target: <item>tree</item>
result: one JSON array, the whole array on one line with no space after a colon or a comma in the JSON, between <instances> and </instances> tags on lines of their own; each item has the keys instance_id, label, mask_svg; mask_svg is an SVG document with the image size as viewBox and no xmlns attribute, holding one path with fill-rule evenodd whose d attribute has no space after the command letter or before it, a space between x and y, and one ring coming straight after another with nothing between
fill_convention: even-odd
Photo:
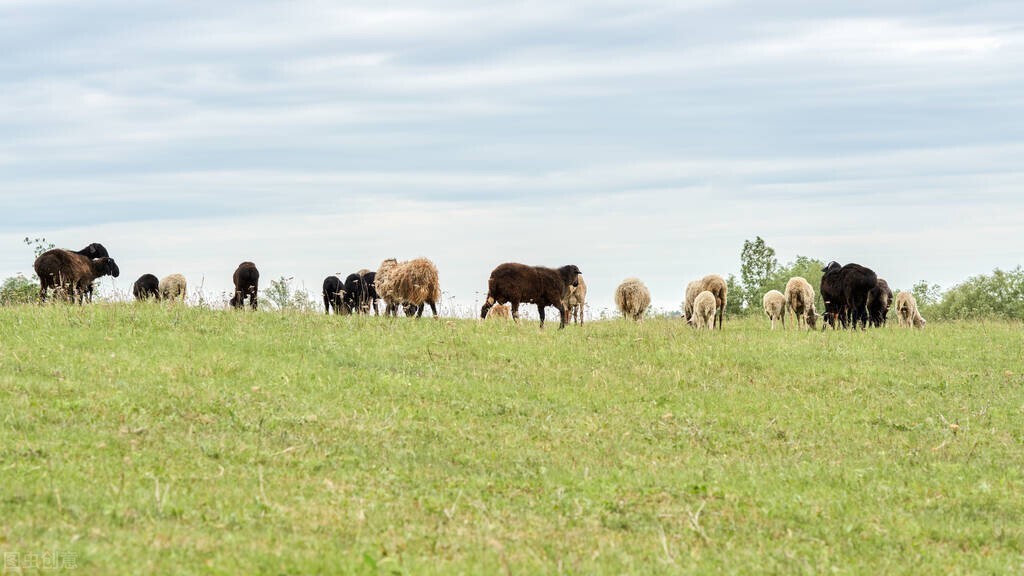
<instances>
[{"instance_id":1,"label":"tree","mask_svg":"<svg viewBox=\"0 0 1024 576\"><path fill-rule=\"evenodd\" d=\"M1019 266L1009 271L995 269L991 275L981 275L970 278L948 290L942 297L940 302L929 308L929 314L939 318L956 319L998 318L1024 320L1024 270Z\"/></svg>"},{"instance_id":2,"label":"tree","mask_svg":"<svg viewBox=\"0 0 1024 576\"><path fill-rule=\"evenodd\" d=\"M936 284L929 286L925 280L921 280L914 284L911 291L919 307L926 307L938 303L941 297L941 291L940 286Z\"/></svg>"},{"instance_id":3,"label":"tree","mask_svg":"<svg viewBox=\"0 0 1024 576\"><path fill-rule=\"evenodd\" d=\"M743 288L737 280L734 274L729 274L726 281L727 291L727 297L725 313L731 316L735 316L742 315L746 312L743 307Z\"/></svg>"},{"instance_id":4,"label":"tree","mask_svg":"<svg viewBox=\"0 0 1024 576\"><path fill-rule=\"evenodd\" d=\"M764 293L772 278L778 270L779 266L774 249L768 246L761 237L757 236L754 241L745 240L741 253L741 275L743 290L743 299L748 308L759 304L758 297Z\"/></svg>"}]
</instances>

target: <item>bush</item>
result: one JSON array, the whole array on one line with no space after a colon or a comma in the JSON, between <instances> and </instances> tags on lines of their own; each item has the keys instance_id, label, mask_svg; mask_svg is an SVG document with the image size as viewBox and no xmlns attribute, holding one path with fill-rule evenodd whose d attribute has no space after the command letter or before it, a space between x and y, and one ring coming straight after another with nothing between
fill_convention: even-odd
<instances>
[{"instance_id":1,"label":"bush","mask_svg":"<svg viewBox=\"0 0 1024 576\"><path fill-rule=\"evenodd\" d=\"M981 275L972 277L948 290L937 304L926 309L931 316L942 319L960 319L999 318L1017 320L1024 320L1024 270L1019 266L1011 271L1004 271L997 268L991 275Z\"/></svg>"},{"instance_id":2,"label":"bush","mask_svg":"<svg viewBox=\"0 0 1024 576\"><path fill-rule=\"evenodd\" d=\"M39 284L19 274L19 275L6 278L0 286L0 305L8 305L34 303L38 298L39 292Z\"/></svg>"}]
</instances>

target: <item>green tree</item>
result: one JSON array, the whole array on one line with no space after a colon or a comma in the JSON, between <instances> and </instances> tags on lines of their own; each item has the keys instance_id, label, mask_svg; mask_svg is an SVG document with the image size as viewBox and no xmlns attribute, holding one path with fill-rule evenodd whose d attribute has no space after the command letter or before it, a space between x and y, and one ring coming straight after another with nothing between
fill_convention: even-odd
<instances>
[{"instance_id":1,"label":"green tree","mask_svg":"<svg viewBox=\"0 0 1024 576\"><path fill-rule=\"evenodd\" d=\"M998 318L1024 320L1024 270L1019 266L1009 271L995 269L991 275L981 275L972 277L953 287L944 294L940 302L928 309L928 313L939 318L954 319Z\"/></svg>"},{"instance_id":2,"label":"green tree","mask_svg":"<svg viewBox=\"0 0 1024 576\"><path fill-rule=\"evenodd\" d=\"M939 302L941 297L941 291L940 286L936 284L930 286L925 280L921 280L914 284L911 291L919 307L929 307Z\"/></svg>"},{"instance_id":3,"label":"green tree","mask_svg":"<svg viewBox=\"0 0 1024 576\"><path fill-rule=\"evenodd\" d=\"M744 298L743 289L734 274L729 274L726 280L727 290L727 299L725 312L727 316L738 316L747 313L747 309L743 307Z\"/></svg>"},{"instance_id":4,"label":"green tree","mask_svg":"<svg viewBox=\"0 0 1024 576\"><path fill-rule=\"evenodd\" d=\"M763 238L757 236L755 240L745 240L741 252L741 277L743 289L743 301L749 309L760 304L759 298L766 290L772 277L777 273L779 266L774 249L767 245Z\"/></svg>"},{"instance_id":5,"label":"green tree","mask_svg":"<svg viewBox=\"0 0 1024 576\"><path fill-rule=\"evenodd\" d=\"M0 287L0 305L26 304L35 302L38 298L39 290L39 284L27 278L20 274L5 279Z\"/></svg>"}]
</instances>

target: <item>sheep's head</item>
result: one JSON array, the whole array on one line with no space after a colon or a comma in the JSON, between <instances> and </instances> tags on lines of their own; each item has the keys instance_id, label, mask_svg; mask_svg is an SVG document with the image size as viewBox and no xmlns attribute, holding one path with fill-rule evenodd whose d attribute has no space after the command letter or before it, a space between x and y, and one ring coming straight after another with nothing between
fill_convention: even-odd
<instances>
[{"instance_id":1,"label":"sheep's head","mask_svg":"<svg viewBox=\"0 0 1024 576\"><path fill-rule=\"evenodd\" d=\"M834 261L830 261L824 268L820 269L823 273L827 273L833 271L839 270L841 267L841 265Z\"/></svg>"},{"instance_id":2,"label":"sheep's head","mask_svg":"<svg viewBox=\"0 0 1024 576\"><path fill-rule=\"evenodd\" d=\"M105 274L114 277L119 277L120 272L119 268L113 258L102 258L98 259L103 261L104 268L103 269Z\"/></svg>"},{"instance_id":3,"label":"sheep's head","mask_svg":"<svg viewBox=\"0 0 1024 576\"><path fill-rule=\"evenodd\" d=\"M403 307L406 316L415 316L418 311L418 306L411 304L404 304Z\"/></svg>"},{"instance_id":4,"label":"sheep's head","mask_svg":"<svg viewBox=\"0 0 1024 576\"><path fill-rule=\"evenodd\" d=\"M816 329L816 323L819 315L812 309L807 312L805 316L805 319L809 328Z\"/></svg>"},{"instance_id":5,"label":"sheep's head","mask_svg":"<svg viewBox=\"0 0 1024 576\"><path fill-rule=\"evenodd\" d=\"M82 250L79 253L91 259L101 258L110 256L108 252L102 244L96 243L91 243Z\"/></svg>"},{"instance_id":6,"label":"sheep's head","mask_svg":"<svg viewBox=\"0 0 1024 576\"><path fill-rule=\"evenodd\" d=\"M578 286L579 282L579 275L582 273L576 265L567 265L559 269L561 275L565 280L568 285L574 286Z\"/></svg>"}]
</instances>

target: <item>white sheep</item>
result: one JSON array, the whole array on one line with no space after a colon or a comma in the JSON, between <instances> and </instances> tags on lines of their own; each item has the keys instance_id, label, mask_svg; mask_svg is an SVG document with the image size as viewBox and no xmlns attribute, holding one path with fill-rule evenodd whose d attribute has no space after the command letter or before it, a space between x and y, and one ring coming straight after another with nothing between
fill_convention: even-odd
<instances>
[{"instance_id":1,"label":"white sheep","mask_svg":"<svg viewBox=\"0 0 1024 576\"><path fill-rule=\"evenodd\" d=\"M577 285L568 285L568 293L563 305L567 313L574 323L583 324L583 314L586 300L587 286L582 275L577 275Z\"/></svg>"},{"instance_id":2,"label":"white sheep","mask_svg":"<svg viewBox=\"0 0 1024 576\"><path fill-rule=\"evenodd\" d=\"M626 278L617 288L615 294L615 299L616 305L624 317L637 321L642 320L645 313L650 304L651 300L650 292L643 282L636 278Z\"/></svg>"},{"instance_id":3,"label":"white sheep","mask_svg":"<svg viewBox=\"0 0 1024 576\"><path fill-rule=\"evenodd\" d=\"M716 311L716 296L710 291L706 290L699 293L694 300L693 305L692 314L689 323L699 329L706 327L710 330L714 330Z\"/></svg>"},{"instance_id":4,"label":"white sheep","mask_svg":"<svg viewBox=\"0 0 1024 576\"><path fill-rule=\"evenodd\" d=\"M895 304L899 325L908 327L923 328L927 321L920 315L915 299L912 293L905 291L900 291L895 298Z\"/></svg>"},{"instance_id":5,"label":"white sheep","mask_svg":"<svg viewBox=\"0 0 1024 576\"><path fill-rule=\"evenodd\" d=\"M763 307L766 314L769 318L771 322L771 329L774 330L774 324L777 319L781 321L783 329L785 329L786 303L786 296L777 290L769 290L763 297Z\"/></svg>"},{"instance_id":6,"label":"white sheep","mask_svg":"<svg viewBox=\"0 0 1024 576\"><path fill-rule=\"evenodd\" d=\"M187 284L185 277L180 274L170 274L159 281L159 292L162 300L174 300L179 299L185 301Z\"/></svg>"},{"instance_id":7,"label":"white sheep","mask_svg":"<svg viewBox=\"0 0 1024 576\"><path fill-rule=\"evenodd\" d=\"M494 304L488 311L486 315L486 319L508 320L512 320L511 308L509 304Z\"/></svg>"},{"instance_id":8,"label":"white sheep","mask_svg":"<svg viewBox=\"0 0 1024 576\"><path fill-rule=\"evenodd\" d=\"M691 282L687 286L683 309L684 309L684 317L688 322L691 318L693 313L695 300L699 293L705 291L710 291L716 299L716 317L720 330L724 319L724 312L727 301L727 283L721 276L714 274L709 274L698 280Z\"/></svg>"},{"instance_id":9,"label":"white sheep","mask_svg":"<svg viewBox=\"0 0 1024 576\"><path fill-rule=\"evenodd\" d=\"M807 280L802 277L792 277L787 283L785 289L785 299L789 309L795 315L797 329L801 327L801 320L805 321L808 328L813 329L816 327L816 323L818 316L815 310L815 293L813 288Z\"/></svg>"}]
</instances>

